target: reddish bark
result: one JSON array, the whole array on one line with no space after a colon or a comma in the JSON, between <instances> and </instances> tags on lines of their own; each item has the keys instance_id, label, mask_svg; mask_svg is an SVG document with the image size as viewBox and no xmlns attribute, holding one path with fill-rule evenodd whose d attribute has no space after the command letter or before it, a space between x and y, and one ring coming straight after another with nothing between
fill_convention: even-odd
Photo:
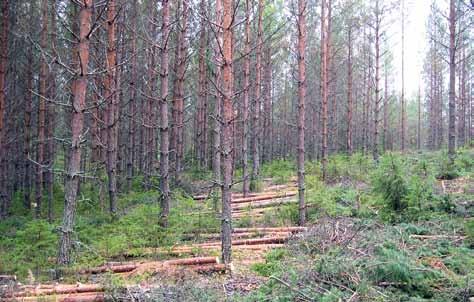
<instances>
[{"instance_id":1,"label":"reddish bark","mask_svg":"<svg viewBox=\"0 0 474 302\"><path fill-rule=\"evenodd\" d=\"M234 118L232 99L233 99L233 71L232 67L233 61L233 48L232 43L233 37L233 20L234 12L232 0L223 0L223 15L222 24L223 34L222 57L222 77L223 81L222 85L223 109L223 122L222 127L223 135L222 146L223 168L222 199L222 218L221 223L222 245L222 259L224 264L229 265L231 262L231 244L232 221L231 194L233 170L232 165L233 122Z\"/></svg>"},{"instance_id":2,"label":"reddish bark","mask_svg":"<svg viewBox=\"0 0 474 302\"><path fill-rule=\"evenodd\" d=\"M84 124L84 113L86 106L86 96L88 80L89 48L89 36L91 28L91 17L93 4L93 0L84 0L79 13L79 41L76 54L80 57L76 60L81 65L75 78L73 87L73 107L71 125L72 136L71 141L71 148L66 175L65 188L65 204L59 246L59 251L57 261L59 265L68 264L71 262L70 254L72 245L72 239L75 217L77 197L80 178L80 168L82 152L81 151L81 138L83 134Z\"/></svg>"}]
</instances>

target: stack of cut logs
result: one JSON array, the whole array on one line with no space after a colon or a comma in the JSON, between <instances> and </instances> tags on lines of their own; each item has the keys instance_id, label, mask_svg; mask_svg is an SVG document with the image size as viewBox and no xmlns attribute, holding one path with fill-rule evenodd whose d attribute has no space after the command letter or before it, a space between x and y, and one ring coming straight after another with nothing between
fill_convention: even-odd
<instances>
[{"instance_id":1,"label":"stack of cut logs","mask_svg":"<svg viewBox=\"0 0 474 302\"><path fill-rule=\"evenodd\" d=\"M296 203L296 199L294 198L297 194L296 187L292 184L288 185L274 185L267 188L264 192L258 193L250 193L245 197L243 197L242 193L232 193L232 217L235 219L240 219L245 217L258 218L263 216L266 211L275 209L276 207L287 204ZM195 200L204 200L208 198L208 195L199 195L194 197Z\"/></svg>"}]
</instances>

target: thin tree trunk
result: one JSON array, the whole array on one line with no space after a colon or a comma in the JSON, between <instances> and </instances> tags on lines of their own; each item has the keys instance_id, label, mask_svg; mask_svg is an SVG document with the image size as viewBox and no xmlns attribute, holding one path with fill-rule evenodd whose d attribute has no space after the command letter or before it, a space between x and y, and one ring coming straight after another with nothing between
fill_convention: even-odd
<instances>
[{"instance_id":1,"label":"thin tree trunk","mask_svg":"<svg viewBox=\"0 0 474 302\"><path fill-rule=\"evenodd\" d=\"M116 89L117 63L116 38L116 4L115 0L109 0L107 4L107 67L106 65L107 72L104 85L106 93L105 95L108 102L107 110L108 118L107 131L108 129L107 150L107 168L108 180L109 202L109 209L111 214L115 216L117 209L117 159L118 137L118 97Z\"/></svg>"},{"instance_id":2,"label":"thin tree trunk","mask_svg":"<svg viewBox=\"0 0 474 302\"><path fill-rule=\"evenodd\" d=\"M2 29L0 32L0 217L6 215L7 208L6 204L7 202L7 198L5 190L6 179L5 175L7 170L6 168L5 143L5 138L6 134L4 122L5 115L6 85L6 80L5 82L8 60L8 48L9 14L9 0L3 0L1 9L2 23Z\"/></svg>"},{"instance_id":3,"label":"thin tree trunk","mask_svg":"<svg viewBox=\"0 0 474 302\"><path fill-rule=\"evenodd\" d=\"M384 93L383 114L383 149L385 152L388 148L388 112L389 108L388 89L388 75L387 68L385 65L384 79L385 77Z\"/></svg>"},{"instance_id":4,"label":"thin tree trunk","mask_svg":"<svg viewBox=\"0 0 474 302\"><path fill-rule=\"evenodd\" d=\"M402 1L402 58L402 67L401 65L402 73L402 80L401 103L401 152L405 151L406 131L406 114L405 93L405 75L404 77L405 71L404 60L405 60L404 56L405 48L405 7L404 0L400 0Z\"/></svg>"},{"instance_id":5,"label":"thin tree trunk","mask_svg":"<svg viewBox=\"0 0 474 302\"><path fill-rule=\"evenodd\" d=\"M78 61L80 65L79 72L76 76L73 88L73 107L71 125L72 134L71 145L71 149L66 176L65 195L65 204L59 244L59 251L57 261L60 265L68 264L72 261L70 256L72 244L72 238L74 226L77 198L80 176L81 152L81 141L83 133L84 123L84 112L86 107L87 78L89 59L89 36L91 28L91 20L93 0L84 0L79 13L79 25L80 29L79 38L79 42L77 46Z\"/></svg>"},{"instance_id":6,"label":"thin tree trunk","mask_svg":"<svg viewBox=\"0 0 474 302\"><path fill-rule=\"evenodd\" d=\"M31 175L31 163L30 159L31 153L31 122L32 108L33 74L33 70L32 70L34 62L33 51L33 46L30 46L28 52L28 62L26 74L26 84L25 99L24 122L24 147L23 151L24 155L24 176L23 193L24 205L26 209L30 209L31 205L31 188L32 184Z\"/></svg>"},{"instance_id":7,"label":"thin tree trunk","mask_svg":"<svg viewBox=\"0 0 474 302\"><path fill-rule=\"evenodd\" d=\"M255 187L258 180L260 171L260 127L261 87L262 46L263 42L263 18L264 0L258 0L258 14L256 55L255 80L254 122L253 127L253 132L254 136L253 141L253 155L252 178L252 182Z\"/></svg>"},{"instance_id":8,"label":"thin tree trunk","mask_svg":"<svg viewBox=\"0 0 474 302\"><path fill-rule=\"evenodd\" d=\"M222 186L221 181L221 101L221 95L219 91L221 86L221 66L217 66L215 73L215 86L217 87L216 92L214 108L214 118L213 153L213 167L214 181L220 186ZM222 32L221 28L217 27L216 32L216 45L214 50L214 54L215 58L220 58L222 43ZM215 5L216 20L215 23L219 25L222 24L222 0L216 0ZM219 59L217 64L222 64Z\"/></svg>"},{"instance_id":9,"label":"thin tree trunk","mask_svg":"<svg viewBox=\"0 0 474 302\"><path fill-rule=\"evenodd\" d=\"M353 94L352 90L353 80L352 76L353 72L352 59L352 22L348 27L348 64L347 69L348 67L347 84L347 101L348 105L347 110L347 151L349 155L352 155L353 150L352 139L352 126L353 104L353 100L352 96Z\"/></svg>"},{"instance_id":10,"label":"thin tree trunk","mask_svg":"<svg viewBox=\"0 0 474 302\"><path fill-rule=\"evenodd\" d=\"M305 163L305 107L306 85L305 50L306 52L306 20L305 16L306 12L306 0L299 0L298 3L298 149L297 153L298 185L299 220L299 225L303 226L306 222L305 190L305 171L304 167Z\"/></svg>"},{"instance_id":11,"label":"thin tree trunk","mask_svg":"<svg viewBox=\"0 0 474 302\"><path fill-rule=\"evenodd\" d=\"M379 85L380 79L380 34L381 14L379 6L379 0L376 0L375 15L375 50L375 90L374 127L373 150L373 157L376 162L378 161L379 155L378 143L379 125L380 97L380 89Z\"/></svg>"},{"instance_id":12,"label":"thin tree trunk","mask_svg":"<svg viewBox=\"0 0 474 302\"><path fill-rule=\"evenodd\" d=\"M322 5L321 26L321 60L321 85L322 101L321 105L322 125L322 161L323 179L326 180L327 178L327 164L328 160L327 156L328 140L328 107L327 109L328 101L328 33L328 12L330 3L328 3L328 0L322 0L321 5Z\"/></svg>"},{"instance_id":13,"label":"thin tree trunk","mask_svg":"<svg viewBox=\"0 0 474 302\"><path fill-rule=\"evenodd\" d=\"M170 32L170 23L169 0L162 0L162 25L161 32L162 36L161 45L161 63L160 67L161 87L160 112L160 118L161 122L160 133L161 142L160 147L160 171L161 207L161 214L160 221L161 225L166 227L168 224L168 220L170 204L169 168L169 153L170 149L169 142L168 100L168 84L169 62L168 56L169 50L168 39Z\"/></svg>"},{"instance_id":14,"label":"thin tree trunk","mask_svg":"<svg viewBox=\"0 0 474 302\"><path fill-rule=\"evenodd\" d=\"M48 69L46 58L41 56L39 79L39 96L38 118L37 149L36 162L37 160L35 195L35 214L38 219L41 214L44 180L44 172L43 168L45 155L45 148L46 128L45 124L46 118L46 105L47 91ZM47 51L48 25L48 0L42 0L41 8L42 20L42 27L40 37L40 46L43 51Z\"/></svg>"},{"instance_id":15,"label":"thin tree trunk","mask_svg":"<svg viewBox=\"0 0 474 302\"><path fill-rule=\"evenodd\" d=\"M54 171L53 167L55 158L55 145L54 132L56 120L56 109L54 103L49 103L47 107L48 122L47 131L47 137L48 139L47 144L48 162L47 164L49 169L46 174L46 185L48 200L48 220L51 224L54 218L54 207L53 203L54 199ZM55 99L57 91L56 90L56 69L53 69L50 73L49 80L50 86L48 94L49 99ZM53 0L53 5L50 11L51 23L51 33L56 33L56 1ZM55 36L52 36L50 41L51 49L56 49L56 40Z\"/></svg>"},{"instance_id":16,"label":"thin tree trunk","mask_svg":"<svg viewBox=\"0 0 474 302\"><path fill-rule=\"evenodd\" d=\"M137 34L138 12L138 5L136 1L133 1L132 8L132 18L131 56L132 56L131 63L130 94L130 98L128 106L129 121L128 125L128 129L127 174L127 190L130 191L134 174L134 167L136 159L136 151L135 146L137 142L136 135L137 125L136 121L137 105L137 79L138 81L137 74L138 63L137 56Z\"/></svg>"},{"instance_id":17,"label":"thin tree trunk","mask_svg":"<svg viewBox=\"0 0 474 302\"><path fill-rule=\"evenodd\" d=\"M177 36L175 63L176 69L175 84L173 96L173 129L171 139L172 156L174 165L174 179L177 184L179 181L179 174L182 170L182 163L184 155L184 85L186 68L187 54L186 34L188 25L187 26L188 12L188 4L187 0L180 0L178 3L178 13L178 24L180 24Z\"/></svg>"},{"instance_id":18,"label":"thin tree trunk","mask_svg":"<svg viewBox=\"0 0 474 302\"><path fill-rule=\"evenodd\" d=\"M454 164L456 141L456 130L455 123L456 115L455 92L455 87L456 51L455 39L456 37L456 21L455 0L450 0L449 19L449 117L448 140L448 154L451 164Z\"/></svg>"},{"instance_id":19,"label":"thin tree trunk","mask_svg":"<svg viewBox=\"0 0 474 302\"><path fill-rule=\"evenodd\" d=\"M223 31L222 64L223 62L222 71L223 83L222 87L223 97L223 139L222 143L223 165L222 205L221 233L222 239L222 261L228 266L231 262L232 216L231 199L232 177L233 172L232 165L232 147L233 135L232 131L234 114L232 101L233 93L233 72L232 68L233 54L232 42L233 30L233 5L232 0L223 0L223 18L222 27Z\"/></svg>"},{"instance_id":20,"label":"thin tree trunk","mask_svg":"<svg viewBox=\"0 0 474 302\"><path fill-rule=\"evenodd\" d=\"M244 81L243 104L243 110L242 114L243 120L243 129L242 152L242 161L243 183L243 192L244 198L248 196L250 189L250 183L248 161L249 156L248 152L249 130L249 105L250 83L250 64L251 58L250 53L251 27L250 11L251 7L250 0L246 0L246 6L245 15L246 19L245 26L245 42L244 51L245 55L244 62Z\"/></svg>"},{"instance_id":21,"label":"thin tree trunk","mask_svg":"<svg viewBox=\"0 0 474 302\"><path fill-rule=\"evenodd\" d=\"M207 101L208 96L207 87L207 67L206 63L207 57L206 51L207 43L206 20L202 17L200 27L199 52L199 86L198 101L197 124L197 150L198 164L202 167L207 167L207 126ZM200 5L200 14L205 17L206 11L206 0L201 0Z\"/></svg>"}]
</instances>

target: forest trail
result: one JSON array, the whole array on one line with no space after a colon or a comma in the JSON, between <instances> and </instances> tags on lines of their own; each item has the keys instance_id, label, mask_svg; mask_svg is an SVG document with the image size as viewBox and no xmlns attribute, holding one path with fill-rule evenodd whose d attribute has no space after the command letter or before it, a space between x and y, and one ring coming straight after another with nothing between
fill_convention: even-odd
<instances>
[{"instance_id":1,"label":"forest trail","mask_svg":"<svg viewBox=\"0 0 474 302\"><path fill-rule=\"evenodd\" d=\"M16 287L7 301L45 301L78 302L105 301L106 287L102 285L103 277L112 274L123 279L126 284L134 284L136 279L146 275L163 274L171 276L188 272L209 275L215 273L226 273L226 267L221 263L219 258L221 245L219 233L205 232L199 232L195 234L189 234L189 243L177 245L165 248L155 248L149 247L141 249L140 254L145 258L133 261L108 262L98 267L88 268L72 273L77 279L88 283L64 284L43 284ZM230 268L232 274L241 275L253 274L250 271L253 264L265 262L265 255L273 249L282 247L294 235L306 231L306 227L295 226L290 223L284 226L278 225L265 218L266 213L280 210L281 205L292 204L296 203L296 185L293 179L288 184L274 184L271 179L265 179L262 192L252 193L244 198L241 193L233 192L232 205L232 215L234 223L243 223L247 227L234 227L232 237L233 262ZM206 200L209 196L203 195L197 195L193 198L198 202ZM127 258L134 258L134 252L123 256ZM156 258L167 259L157 261Z\"/></svg>"}]
</instances>

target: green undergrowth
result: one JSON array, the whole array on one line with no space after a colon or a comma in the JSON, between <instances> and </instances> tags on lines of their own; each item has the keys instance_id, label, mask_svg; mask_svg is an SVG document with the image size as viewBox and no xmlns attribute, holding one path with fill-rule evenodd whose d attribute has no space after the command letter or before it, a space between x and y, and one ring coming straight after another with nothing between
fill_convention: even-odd
<instances>
[{"instance_id":1,"label":"green undergrowth","mask_svg":"<svg viewBox=\"0 0 474 302\"><path fill-rule=\"evenodd\" d=\"M172 205L169 220L169 227L165 229L159 226L158 222L160 210L158 203L159 194L155 192L128 193L120 198L120 213L117 217L113 217L88 203L79 205L74 236L74 267L94 266L111 259L124 260L129 257L151 256L143 254L143 247L167 247L180 242L197 230L215 230L219 228L218 220L209 203L199 203L179 192L173 194ZM52 275L52 271L55 267L55 260L58 244L58 229L60 222L57 218L52 224L43 219L33 220L29 217L14 216L0 224L0 231L2 235L0 242L0 271L17 274L20 279L27 278L30 270L38 279L49 279Z\"/></svg>"},{"instance_id":2,"label":"green undergrowth","mask_svg":"<svg viewBox=\"0 0 474 302\"><path fill-rule=\"evenodd\" d=\"M373 219L341 218L326 218L321 220L319 225L312 229L302 237L291 242L287 250L278 250L268 254L265 263L253 266L255 273L271 278L262 286L243 300L248 301L292 301L296 300L329 301L345 301L356 295L359 301L464 301L463 297L472 296L472 282L474 267L474 253L466 243L451 239L423 240L417 239L410 235L433 235L463 233L463 221L449 216L442 216L437 219L428 222L382 225Z\"/></svg>"}]
</instances>

